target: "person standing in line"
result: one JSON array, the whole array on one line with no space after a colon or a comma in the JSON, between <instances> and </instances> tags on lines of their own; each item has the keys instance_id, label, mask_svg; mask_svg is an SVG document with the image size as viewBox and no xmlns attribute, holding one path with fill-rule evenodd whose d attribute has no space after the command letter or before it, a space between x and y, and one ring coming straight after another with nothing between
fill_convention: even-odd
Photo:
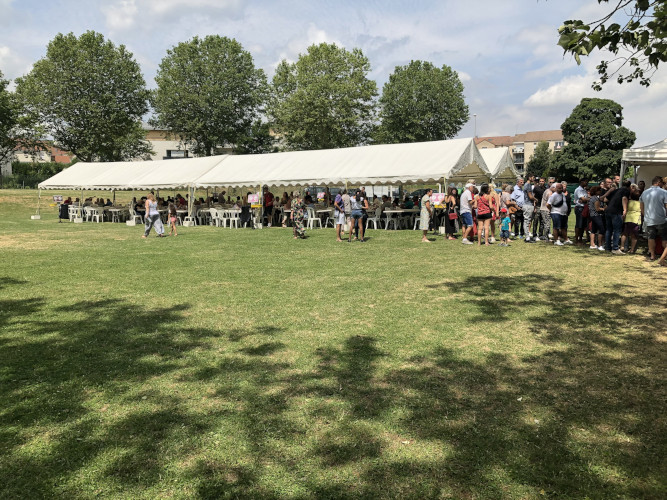
<instances>
[{"instance_id":1,"label":"person standing in line","mask_svg":"<svg viewBox=\"0 0 667 500\"><path fill-rule=\"evenodd\" d=\"M360 200L365 200L365 202L362 202L362 225L365 231L368 215L367 210L370 206L366 195L365 186L362 186L359 191L361 196ZM359 228L358 224L355 228L355 239L358 239L359 235Z\"/></svg>"},{"instance_id":2,"label":"person standing in line","mask_svg":"<svg viewBox=\"0 0 667 500\"><path fill-rule=\"evenodd\" d=\"M496 190L496 185L492 183L489 186L489 195L491 199L491 210L492 216L490 224L491 237L489 238L490 243L495 243L496 227L496 222L499 218L501 202L501 196Z\"/></svg>"},{"instance_id":3,"label":"person standing in line","mask_svg":"<svg viewBox=\"0 0 667 500\"><path fill-rule=\"evenodd\" d=\"M612 195L607 197L608 201L605 213L606 226L605 237L605 250L615 255L624 255L625 253L619 247L620 238L623 226L623 220L626 216L630 194L630 189L631 182L628 180L622 183L622 186L614 190Z\"/></svg>"},{"instance_id":4,"label":"person standing in line","mask_svg":"<svg viewBox=\"0 0 667 500\"><path fill-rule=\"evenodd\" d=\"M575 216L576 220L575 225L575 244L579 245L583 245L583 239L584 233L588 225L588 217L583 216L584 209L589 200L588 189L587 190L588 183L588 179L580 179L579 185L574 192L575 212ZM590 215L590 207L589 209L589 217Z\"/></svg>"},{"instance_id":5,"label":"person standing in line","mask_svg":"<svg viewBox=\"0 0 667 500\"><path fill-rule=\"evenodd\" d=\"M590 242L590 249L595 250L604 251L604 238L605 230L603 220L604 207L601 205L599 197L601 190L601 186L593 186L590 190L588 203L589 207L589 217L591 221Z\"/></svg>"},{"instance_id":6,"label":"person standing in line","mask_svg":"<svg viewBox=\"0 0 667 500\"><path fill-rule=\"evenodd\" d=\"M510 235L510 231L511 219L508 212L507 208L503 208L500 210L501 224L501 229L500 233L501 239L501 244L498 246L503 246L505 247L510 246L509 241Z\"/></svg>"},{"instance_id":7,"label":"person standing in line","mask_svg":"<svg viewBox=\"0 0 667 500\"><path fill-rule=\"evenodd\" d=\"M563 194L563 185L557 182L551 189L555 192L548 198L547 206L550 211L551 219L553 223L554 233L554 245L562 247L567 239L567 223L564 217L567 213L567 206L565 198Z\"/></svg>"},{"instance_id":8,"label":"person standing in line","mask_svg":"<svg viewBox=\"0 0 667 500\"><path fill-rule=\"evenodd\" d=\"M542 239L548 243L549 241L551 225L551 215L550 211L548 207L548 201L551 196L555 193L555 183L549 185L545 190L543 194L541 203L540 208L540 214L542 222Z\"/></svg>"},{"instance_id":9,"label":"person standing in line","mask_svg":"<svg viewBox=\"0 0 667 500\"><path fill-rule=\"evenodd\" d=\"M336 227L336 242L342 242L341 233L346 222L345 218L345 214L343 200L342 195L347 192L343 188L342 192L338 193L335 198L334 203L334 216Z\"/></svg>"},{"instance_id":10,"label":"person standing in line","mask_svg":"<svg viewBox=\"0 0 667 500\"><path fill-rule=\"evenodd\" d=\"M541 206L544 193L546 191L545 178L540 177L537 184L533 188L533 194L535 201L534 213L532 229L532 235L531 237L533 241L540 241L540 236L542 227Z\"/></svg>"},{"instance_id":11,"label":"person standing in line","mask_svg":"<svg viewBox=\"0 0 667 500\"><path fill-rule=\"evenodd\" d=\"M264 186L264 194L263 198L264 208L264 215L267 219L267 226L270 227L272 226L273 211L274 205L274 196L269 190L268 186Z\"/></svg>"},{"instance_id":12,"label":"person standing in line","mask_svg":"<svg viewBox=\"0 0 667 500\"><path fill-rule=\"evenodd\" d=\"M565 216L561 219L561 225L567 228L568 226L569 218L572 208L572 198L567 188L567 182L562 180L561 184L563 188L563 192L562 193L564 197L567 208ZM573 242L569 239L569 235L566 234L566 238L563 243L567 245L573 245Z\"/></svg>"},{"instance_id":13,"label":"person standing in line","mask_svg":"<svg viewBox=\"0 0 667 500\"><path fill-rule=\"evenodd\" d=\"M630 240L628 252L630 254L635 254L639 231L639 225L641 221L641 214L639 198L640 194L638 188L638 186L633 184L630 189L630 195L627 208L627 212L624 221L624 227L620 246L622 250L625 250L625 244L627 240Z\"/></svg>"},{"instance_id":14,"label":"person standing in line","mask_svg":"<svg viewBox=\"0 0 667 500\"><path fill-rule=\"evenodd\" d=\"M455 187L450 187L445 200L446 211L445 218L446 235L448 240L455 240L454 234L456 233L456 227L455 222L459 216L456 211L457 203L457 191Z\"/></svg>"},{"instance_id":15,"label":"person standing in line","mask_svg":"<svg viewBox=\"0 0 667 500\"><path fill-rule=\"evenodd\" d=\"M484 234L485 246L489 246L489 240L490 224L492 216L491 209L492 198L489 194L489 184L483 183L480 187L480 194L475 199L473 207L477 210L477 221L478 225L477 230L478 242L478 246L481 245L482 231Z\"/></svg>"},{"instance_id":16,"label":"person standing in line","mask_svg":"<svg viewBox=\"0 0 667 500\"><path fill-rule=\"evenodd\" d=\"M460 218L463 226L462 235L462 244L474 244L468 238L472 231L473 227L472 209L473 201L473 191L476 186L472 183L467 183L460 199Z\"/></svg>"},{"instance_id":17,"label":"person standing in line","mask_svg":"<svg viewBox=\"0 0 667 500\"><path fill-rule=\"evenodd\" d=\"M511 200L515 202L517 206L517 209L514 215L514 235L520 239L523 238L525 233L524 228L524 215L523 208L526 202L523 189L524 181L522 178L518 178L511 195Z\"/></svg>"},{"instance_id":18,"label":"person standing in line","mask_svg":"<svg viewBox=\"0 0 667 500\"><path fill-rule=\"evenodd\" d=\"M656 238L661 237L665 250L657 263L664 266L666 262L667 250L667 191L660 187L663 179L659 176L654 176L651 187L645 190L640 197L640 209L645 221L648 242L649 260L653 262L656 258Z\"/></svg>"},{"instance_id":19,"label":"person standing in line","mask_svg":"<svg viewBox=\"0 0 667 500\"><path fill-rule=\"evenodd\" d=\"M151 228L155 228L158 237L164 237L164 229L158 209L156 200L153 193L149 193L146 199L145 206L145 231L142 238L147 238L150 233Z\"/></svg>"},{"instance_id":20,"label":"person standing in line","mask_svg":"<svg viewBox=\"0 0 667 500\"><path fill-rule=\"evenodd\" d=\"M300 192L294 192L291 204L291 219L293 223L293 231L294 239L305 239L304 218L305 220L306 207L301 196Z\"/></svg>"},{"instance_id":21,"label":"person standing in line","mask_svg":"<svg viewBox=\"0 0 667 500\"><path fill-rule=\"evenodd\" d=\"M420 203L421 207L420 218L420 229L422 232L422 242L430 243L427 237L427 233L429 228L431 218L433 214L433 209L431 205L431 197L433 190L429 188L423 196Z\"/></svg>"},{"instance_id":22,"label":"person standing in line","mask_svg":"<svg viewBox=\"0 0 667 500\"><path fill-rule=\"evenodd\" d=\"M531 231L535 207L535 198L533 193L535 177L534 175L530 175L523 188L524 196L523 214L524 220L525 242L528 243L534 242L531 239Z\"/></svg>"}]
</instances>

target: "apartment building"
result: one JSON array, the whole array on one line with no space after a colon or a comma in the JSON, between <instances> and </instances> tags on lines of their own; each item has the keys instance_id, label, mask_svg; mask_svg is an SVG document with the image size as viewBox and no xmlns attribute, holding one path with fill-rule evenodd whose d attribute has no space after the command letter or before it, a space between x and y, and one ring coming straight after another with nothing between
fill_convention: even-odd
<instances>
[{"instance_id":1,"label":"apartment building","mask_svg":"<svg viewBox=\"0 0 667 500\"><path fill-rule=\"evenodd\" d=\"M178 138L178 135L169 130L164 128L154 127L146 123L142 123L142 127L146 134L146 140L150 142L154 154L149 159L156 160L182 158L188 158L197 156ZM214 154L219 155L232 153L232 147L219 147L215 149Z\"/></svg>"},{"instance_id":2,"label":"apartment building","mask_svg":"<svg viewBox=\"0 0 667 500\"><path fill-rule=\"evenodd\" d=\"M564 145L563 135L561 130L550 130L548 131L533 131L510 136L479 137L475 139L476 144L479 149L502 147L504 146L509 147L516 168L522 173L526 162L531 159L538 144L544 141L549 144L549 149L553 152L557 152L561 150Z\"/></svg>"}]
</instances>

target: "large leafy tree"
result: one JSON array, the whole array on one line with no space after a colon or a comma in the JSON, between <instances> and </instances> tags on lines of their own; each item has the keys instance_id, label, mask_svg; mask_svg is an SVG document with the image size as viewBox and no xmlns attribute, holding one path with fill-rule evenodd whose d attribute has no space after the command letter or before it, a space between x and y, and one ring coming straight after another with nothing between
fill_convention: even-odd
<instances>
[{"instance_id":1,"label":"large leafy tree","mask_svg":"<svg viewBox=\"0 0 667 500\"><path fill-rule=\"evenodd\" d=\"M189 41L180 43L168 51L161 63L156 77L157 89L152 96L152 104L156 114L158 123L170 129L192 148L196 154L211 156L217 146L236 145L252 134L252 126L260 111L266 96L266 78L263 71L255 68L252 56L234 39L212 35L202 39L195 37Z\"/></svg>"},{"instance_id":2,"label":"large leafy tree","mask_svg":"<svg viewBox=\"0 0 667 500\"><path fill-rule=\"evenodd\" d=\"M620 169L620 163L623 149L631 147L635 141L636 134L622 125L622 106L612 100L593 98L584 98L573 110L570 115L561 126L564 139L567 143L559 154L555 155L553 163L554 169L560 175L568 179L572 180L582 177L601 177L617 173Z\"/></svg>"},{"instance_id":3,"label":"large leafy tree","mask_svg":"<svg viewBox=\"0 0 667 500\"><path fill-rule=\"evenodd\" d=\"M377 84L367 76L370 70L370 63L359 48L349 51L334 44L323 43L310 46L305 54L301 54L294 64L284 60L279 64L272 82L272 97L269 110L276 132L281 135L287 148L311 150L355 146L368 142L372 131L376 104Z\"/></svg>"},{"instance_id":4,"label":"large leafy tree","mask_svg":"<svg viewBox=\"0 0 667 500\"><path fill-rule=\"evenodd\" d=\"M123 45L116 46L98 33L89 30L78 38L73 34L59 34L48 44L46 56L35 64L29 74L17 80L17 94L25 117L36 123L42 124L57 146L73 153L82 161L119 161L145 157L152 152L141 126L141 118L148 110L148 92L138 64Z\"/></svg>"},{"instance_id":5,"label":"large leafy tree","mask_svg":"<svg viewBox=\"0 0 667 500\"><path fill-rule=\"evenodd\" d=\"M5 161L10 158L15 146L14 131L17 122L17 118L15 108L12 103L12 97L7 88L9 82L3 78L2 72L0 72L0 165L4 164Z\"/></svg>"},{"instance_id":6,"label":"large leafy tree","mask_svg":"<svg viewBox=\"0 0 667 500\"><path fill-rule=\"evenodd\" d=\"M396 143L442 140L454 137L469 119L468 107L465 103L463 92L464 88L456 72L445 64L440 69L429 62L419 61L411 61L409 65L396 67L388 82L384 85L380 103L380 112L381 122L376 135L377 142Z\"/></svg>"},{"instance_id":7,"label":"large leafy tree","mask_svg":"<svg viewBox=\"0 0 667 500\"><path fill-rule=\"evenodd\" d=\"M579 20L568 20L558 29L560 36L558 43L566 52L573 55L579 65L582 57L596 50L607 51L615 57L612 61L602 61L597 67L600 80L593 83L592 87L598 91L610 78L615 77L618 84L638 80L641 85L648 86L659 64L667 62L667 2L663 0L615 0L609 13L599 20L589 23ZM627 17L627 22L623 25L611 21L614 16L622 16ZM596 0L601 4L610 0Z\"/></svg>"},{"instance_id":8,"label":"large leafy tree","mask_svg":"<svg viewBox=\"0 0 667 500\"><path fill-rule=\"evenodd\" d=\"M550 170L553 154L549 148L549 143L546 141L540 141L535 149L533 155L526 164L525 174L528 176L532 175L537 176L543 176L549 172Z\"/></svg>"}]
</instances>

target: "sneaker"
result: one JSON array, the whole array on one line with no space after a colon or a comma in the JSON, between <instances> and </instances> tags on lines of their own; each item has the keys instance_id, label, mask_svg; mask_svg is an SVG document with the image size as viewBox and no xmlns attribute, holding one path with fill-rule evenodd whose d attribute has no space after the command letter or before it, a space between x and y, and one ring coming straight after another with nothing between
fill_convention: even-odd
<instances>
[{"instance_id":1,"label":"sneaker","mask_svg":"<svg viewBox=\"0 0 667 500\"><path fill-rule=\"evenodd\" d=\"M491 237L489 240L490 243L495 243L496 241L494 237Z\"/></svg>"},{"instance_id":2,"label":"sneaker","mask_svg":"<svg viewBox=\"0 0 667 500\"><path fill-rule=\"evenodd\" d=\"M502 247L508 246L504 243L500 243L499 246Z\"/></svg>"},{"instance_id":3,"label":"sneaker","mask_svg":"<svg viewBox=\"0 0 667 500\"><path fill-rule=\"evenodd\" d=\"M605 251L605 250L604 246L599 246L598 249L600 251Z\"/></svg>"},{"instance_id":4,"label":"sneaker","mask_svg":"<svg viewBox=\"0 0 667 500\"><path fill-rule=\"evenodd\" d=\"M566 245L573 245L573 242L572 241L568 239L569 240L567 240L563 243Z\"/></svg>"},{"instance_id":5,"label":"sneaker","mask_svg":"<svg viewBox=\"0 0 667 500\"><path fill-rule=\"evenodd\" d=\"M554 244L554 245L559 246L564 246L564 243L559 240L556 240Z\"/></svg>"},{"instance_id":6,"label":"sneaker","mask_svg":"<svg viewBox=\"0 0 667 500\"><path fill-rule=\"evenodd\" d=\"M462 244L472 245L473 243L466 238L465 237L462 241Z\"/></svg>"},{"instance_id":7,"label":"sneaker","mask_svg":"<svg viewBox=\"0 0 667 500\"><path fill-rule=\"evenodd\" d=\"M593 250L595 250L599 248L596 246L590 246L589 248Z\"/></svg>"},{"instance_id":8,"label":"sneaker","mask_svg":"<svg viewBox=\"0 0 667 500\"><path fill-rule=\"evenodd\" d=\"M525 242L529 242L531 241L531 237L530 236L526 236L525 241Z\"/></svg>"},{"instance_id":9,"label":"sneaker","mask_svg":"<svg viewBox=\"0 0 667 500\"><path fill-rule=\"evenodd\" d=\"M515 233L514 232L510 232L510 235L511 237L515 237Z\"/></svg>"},{"instance_id":10,"label":"sneaker","mask_svg":"<svg viewBox=\"0 0 667 500\"><path fill-rule=\"evenodd\" d=\"M553 239L553 234L549 233L548 236L549 239Z\"/></svg>"},{"instance_id":11,"label":"sneaker","mask_svg":"<svg viewBox=\"0 0 667 500\"><path fill-rule=\"evenodd\" d=\"M615 250L614 249L611 253L614 255L626 255L624 254L626 253L619 249Z\"/></svg>"}]
</instances>

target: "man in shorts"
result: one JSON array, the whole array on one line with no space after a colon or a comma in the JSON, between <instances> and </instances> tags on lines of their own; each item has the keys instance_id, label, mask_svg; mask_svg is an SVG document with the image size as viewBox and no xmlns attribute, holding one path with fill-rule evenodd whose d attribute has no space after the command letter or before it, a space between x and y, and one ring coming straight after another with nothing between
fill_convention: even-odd
<instances>
[{"instance_id":1,"label":"man in shorts","mask_svg":"<svg viewBox=\"0 0 667 500\"><path fill-rule=\"evenodd\" d=\"M640 198L640 209L646 225L648 242L649 258L653 262L656 258L656 238L661 237L664 250L658 261L660 265L667 265L666 261L667 255L667 191L660 187L662 180L660 176L655 176L652 181L652 186L644 191Z\"/></svg>"},{"instance_id":2,"label":"man in shorts","mask_svg":"<svg viewBox=\"0 0 667 500\"><path fill-rule=\"evenodd\" d=\"M473 225L472 210L474 183L467 183L463 192L460 198L460 217L463 228L462 235L462 244L472 245L473 243L468 238L472 230Z\"/></svg>"},{"instance_id":3,"label":"man in shorts","mask_svg":"<svg viewBox=\"0 0 667 500\"><path fill-rule=\"evenodd\" d=\"M563 187L561 183L557 183L552 187L552 191L555 187L555 191L549 198L547 204L553 224L554 245L562 247L567 239L567 205L563 191Z\"/></svg>"}]
</instances>

